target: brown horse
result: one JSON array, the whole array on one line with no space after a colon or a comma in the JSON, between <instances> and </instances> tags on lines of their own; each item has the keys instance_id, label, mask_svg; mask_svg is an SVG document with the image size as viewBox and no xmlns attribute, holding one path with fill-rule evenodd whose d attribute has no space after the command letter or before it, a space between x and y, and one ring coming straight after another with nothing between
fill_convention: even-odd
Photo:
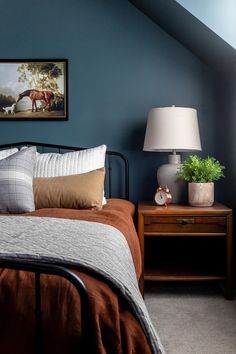
<instances>
[{"instance_id":1,"label":"brown horse","mask_svg":"<svg viewBox=\"0 0 236 354\"><path fill-rule=\"evenodd\" d=\"M32 112L34 111L34 107L36 112L37 112L37 107L36 102L37 100L41 100L45 101L45 106L42 108L45 109L48 105L48 109L50 112L51 108L51 100L54 99L54 95L53 92L49 91L41 91L33 89L31 89L23 92L18 95L17 102L19 102L22 98L27 97L28 97L31 99L32 103Z\"/></svg>"}]
</instances>

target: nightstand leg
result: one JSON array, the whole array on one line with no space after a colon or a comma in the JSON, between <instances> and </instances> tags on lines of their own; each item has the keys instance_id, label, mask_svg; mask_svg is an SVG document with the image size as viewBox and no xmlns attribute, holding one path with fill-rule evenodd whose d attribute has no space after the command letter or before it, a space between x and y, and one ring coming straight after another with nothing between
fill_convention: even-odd
<instances>
[{"instance_id":1,"label":"nightstand leg","mask_svg":"<svg viewBox=\"0 0 236 354\"><path fill-rule=\"evenodd\" d=\"M144 297L144 218L142 214L140 214L138 218L138 232L140 247L142 263L142 271L141 276L139 281L139 285L140 291L143 297Z\"/></svg>"},{"instance_id":2,"label":"nightstand leg","mask_svg":"<svg viewBox=\"0 0 236 354\"><path fill-rule=\"evenodd\" d=\"M233 239L232 220L232 214L231 214L227 216L227 229L226 248L226 282L225 297L228 301L233 299L233 276L232 272L233 268Z\"/></svg>"},{"instance_id":3,"label":"nightstand leg","mask_svg":"<svg viewBox=\"0 0 236 354\"><path fill-rule=\"evenodd\" d=\"M144 299L144 280L143 276L141 276L139 282L139 288L142 296Z\"/></svg>"}]
</instances>

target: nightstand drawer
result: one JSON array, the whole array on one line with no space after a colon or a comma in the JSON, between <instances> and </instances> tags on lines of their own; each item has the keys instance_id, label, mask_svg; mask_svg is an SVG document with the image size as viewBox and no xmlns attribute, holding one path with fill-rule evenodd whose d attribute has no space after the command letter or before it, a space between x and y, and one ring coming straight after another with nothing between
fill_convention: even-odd
<instances>
[{"instance_id":1,"label":"nightstand drawer","mask_svg":"<svg viewBox=\"0 0 236 354\"><path fill-rule=\"evenodd\" d=\"M226 217L210 216L211 217L199 216L164 216L151 216L145 215L144 220L144 232L147 233L151 232L166 233L183 233L187 232L196 233L226 233L227 225L226 221Z\"/></svg>"}]
</instances>

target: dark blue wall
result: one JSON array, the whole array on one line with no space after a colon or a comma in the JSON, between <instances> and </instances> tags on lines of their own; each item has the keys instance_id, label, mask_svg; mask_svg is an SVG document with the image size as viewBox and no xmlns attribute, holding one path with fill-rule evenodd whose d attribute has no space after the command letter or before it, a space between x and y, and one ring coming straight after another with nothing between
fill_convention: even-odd
<instances>
[{"instance_id":1,"label":"dark blue wall","mask_svg":"<svg viewBox=\"0 0 236 354\"><path fill-rule=\"evenodd\" d=\"M126 0L46 0L36 1L28 0L16 1L2 0L0 4L1 15L0 28L1 38L0 57L4 59L24 58L69 58L69 120L64 122L0 122L0 143L24 140L35 140L45 142L76 145L89 147L104 143L112 150L117 150L126 154L130 160L131 176L131 200L152 198L156 185L156 168L167 159L166 154L142 152L147 113L151 107L173 105L195 107L198 111L200 128L204 155L215 153L215 135L214 120L217 107L215 103L215 77L213 72L180 44L161 29Z\"/></svg>"},{"instance_id":2,"label":"dark blue wall","mask_svg":"<svg viewBox=\"0 0 236 354\"><path fill-rule=\"evenodd\" d=\"M221 181L218 192L219 192L219 198L225 202L228 205L235 209L236 207L236 154L235 155L236 147L236 75L234 74L230 79L226 78L219 82L218 108L216 118L217 135L216 136L216 156L226 167L225 174L226 178Z\"/></svg>"}]
</instances>

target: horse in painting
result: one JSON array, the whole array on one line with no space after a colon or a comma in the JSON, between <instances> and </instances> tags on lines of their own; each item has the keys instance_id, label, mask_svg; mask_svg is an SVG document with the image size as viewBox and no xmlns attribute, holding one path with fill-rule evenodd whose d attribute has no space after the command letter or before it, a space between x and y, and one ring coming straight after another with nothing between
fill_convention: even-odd
<instances>
[{"instance_id":1,"label":"horse in painting","mask_svg":"<svg viewBox=\"0 0 236 354\"><path fill-rule=\"evenodd\" d=\"M22 98L27 97L28 97L31 99L32 103L32 112L34 112L34 108L37 113L37 108L36 101L38 100L43 101L45 102L45 106L43 108L44 111L47 106L49 111L51 110L51 102L54 98L54 95L52 91L41 91L33 89L31 89L23 92L18 95L17 102L19 102Z\"/></svg>"}]
</instances>

